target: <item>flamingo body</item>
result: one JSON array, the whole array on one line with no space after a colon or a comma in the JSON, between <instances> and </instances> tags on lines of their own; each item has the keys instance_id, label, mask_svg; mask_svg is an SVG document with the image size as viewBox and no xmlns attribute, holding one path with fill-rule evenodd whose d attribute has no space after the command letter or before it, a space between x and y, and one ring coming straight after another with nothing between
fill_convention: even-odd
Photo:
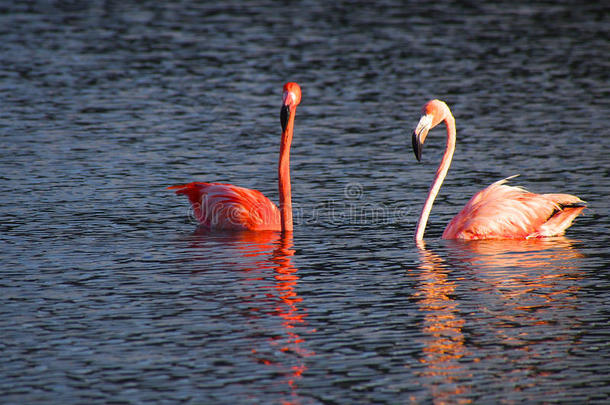
<instances>
[{"instance_id":1,"label":"flamingo body","mask_svg":"<svg viewBox=\"0 0 610 405\"><path fill-rule=\"evenodd\" d=\"M465 206L448 224L442 236L443 239L462 239L467 240L490 239L521 239L546 237L562 235L572 222L585 208L585 202L575 196L567 194L535 194L518 187L509 186L505 184L513 176L494 183L474 195ZM431 208L449 169L455 148L456 138L455 120L448 106L440 100L432 100L424 105L423 114L413 133L412 141L416 158L420 161L423 145L429 131L443 121L447 129L446 149L420 215L415 236L416 241L422 241Z\"/></svg>"},{"instance_id":2,"label":"flamingo body","mask_svg":"<svg viewBox=\"0 0 610 405\"><path fill-rule=\"evenodd\" d=\"M459 239L468 240L491 239L520 239L556 236L562 235L584 208L584 202L576 196L565 194L535 194L518 187L509 186L505 184L508 179L504 179L496 182L475 194L458 214L448 224L442 236L443 239Z\"/></svg>"},{"instance_id":3,"label":"flamingo body","mask_svg":"<svg viewBox=\"0 0 610 405\"><path fill-rule=\"evenodd\" d=\"M268 230L281 231L281 217L279 208L259 191L236 186L229 184L196 182L169 187L175 190L176 194L182 194L188 197L195 217L203 228L214 230L223 230L238 231L242 230L259 231Z\"/></svg>"}]
</instances>

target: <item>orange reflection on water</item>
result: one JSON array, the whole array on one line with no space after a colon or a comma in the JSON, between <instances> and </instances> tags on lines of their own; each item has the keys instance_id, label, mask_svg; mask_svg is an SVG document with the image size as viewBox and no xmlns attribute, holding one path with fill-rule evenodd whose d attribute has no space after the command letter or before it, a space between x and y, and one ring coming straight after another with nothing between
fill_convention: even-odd
<instances>
[{"instance_id":1,"label":"orange reflection on water","mask_svg":"<svg viewBox=\"0 0 610 405\"><path fill-rule=\"evenodd\" d=\"M573 242L564 237L523 240L506 240L467 242L461 242L453 241L449 243L450 250L461 262L469 264L476 273L478 277L485 281L486 287L491 287L504 298L506 303L515 302L515 308L524 311L532 309L527 303L534 293L539 306L541 297L549 304L553 303L554 307L564 305L575 298L575 292L580 288L575 284L570 284L567 280L577 280L581 278L579 270L576 266L576 259L584 256L573 247ZM554 303L556 298L563 299L564 303ZM521 297L526 298L519 302Z\"/></svg>"},{"instance_id":2,"label":"orange reflection on water","mask_svg":"<svg viewBox=\"0 0 610 405\"><path fill-rule=\"evenodd\" d=\"M565 266L567 261L584 256L573 247L574 242L564 237L556 237L552 238L544 238L520 240L516 239L471 241L446 241L452 252L463 261L486 268L515 267L524 269L531 268L539 268L543 266Z\"/></svg>"},{"instance_id":3,"label":"orange reflection on water","mask_svg":"<svg viewBox=\"0 0 610 405\"><path fill-rule=\"evenodd\" d=\"M453 252L460 255L462 260L472 266L473 276L481 282L478 288L487 298L482 307L491 316L488 334L495 334L495 340L513 349L514 353L513 358L520 358L516 353L521 353L522 358L514 369L533 375L550 378L532 364L545 364L554 360L559 362L564 355L560 348L571 345L576 337L570 331L578 328L578 322L573 315L578 306L578 280L582 278L578 264L583 256L573 245L572 241L564 237L531 240L501 241L494 243L457 243L450 246ZM507 377L508 381L518 381L519 377ZM566 346L559 343L564 341Z\"/></svg>"},{"instance_id":4,"label":"orange reflection on water","mask_svg":"<svg viewBox=\"0 0 610 405\"><path fill-rule=\"evenodd\" d=\"M283 352L293 352L300 358L311 357L314 353L302 348L300 345L306 341L297 333L294 330L296 326L305 322L306 313L296 305L302 302L302 298L298 296L296 288L299 278L297 274L297 268L293 266L290 259L295 253L293 248L292 234L284 234L278 242L271 259L276 265L276 273L274 277L277 281L275 287L283 304L282 308L278 308L277 313L283 320L282 324L286 331L287 338L283 340L281 350ZM291 367L292 372L288 376L288 383L294 391L295 388L295 382L302 377L303 372L307 369L302 361L300 364ZM299 402L293 390L293 395L296 402L282 402L285 404L295 404Z\"/></svg>"},{"instance_id":5,"label":"orange reflection on water","mask_svg":"<svg viewBox=\"0 0 610 405\"><path fill-rule=\"evenodd\" d=\"M449 269L443 264L443 260L432 251L426 250L424 242L418 242L418 247L420 259L418 292L414 295L419 298L418 303L420 309L424 314L423 331L427 337L424 341L423 356L419 361L427 367L420 375L430 381L430 390L435 404L456 403L471 403L466 399L456 400L454 396L468 391L468 387L459 383L458 377L463 378L464 370L459 360L468 353L464 341L464 336L462 332L464 321L459 315L457 308L458 302L452 298L456 284L448 279Z\"/></svg>"},{"instance_id":6,"label":"orange reflection on water","mask_svg":"<svg viewBox=\"0 0 610 405\"><path fill-rule=\"evenodd\" d=\"M553 378L536 367L552 360L560 361L563 356L561 342L570 345L575 337L571 332L578 321L572 318L577 304L578 281L581 277L578 265L581 255L570 240L562 237L532 240L456 241L444 241L444 258L426 248L424 243L418 244L420 261L418 277L420 281L417 294L419 307L424 314L423 331L425 335L422 362L427 367L420 375L424 377L434 403L469 403L470 380L476 377L479 362L489 362L492 367L498 362L512 364L514 373L496 377L502 381L518 387L524 374L533 378ZM475 340L505 348L498 351L486 351L484 357L477 351L475 341L469 349L463 331L465 321L459 310L460 305L465 306L469 318L478 326ZM473 358L472 351L480 355ZM460 290L456 292L456 281Z\"/></svg>"},{"instance_id":7,"label":"orange reflection on water","mask_svg":"<svg viewBox=\"0 0 610 405\"><path fill-rule=\"evenodd\" d=\"M252 296L245 297L249 304L249 311L254 323L266 316L281 318L281 330L266 331L274 337L266 339L267 347L259 341L253 343L254 348L250 350L255 362L270 368L286 378L281 382L288 385L288 399L281 400L281 404L300 404L297 383L307 369L304 359L315 354L303 348L305 340L299 333L297 327L306 325L306 311L296 289L299 279L298 270L292 263L291 259L294 254L292 233L283 234L276 232L235 232L218 235L210 235L204 231L199 234L202 243L209 239L221 244L225 247L235 248L239 253L239 257L249 259L242 263L236 260L229 266L248 273L246 281L253 284L247 288L266 290L260 295L256 289ZM309 330L310 334L316 330Z\"/></svg>"}]
</instances>

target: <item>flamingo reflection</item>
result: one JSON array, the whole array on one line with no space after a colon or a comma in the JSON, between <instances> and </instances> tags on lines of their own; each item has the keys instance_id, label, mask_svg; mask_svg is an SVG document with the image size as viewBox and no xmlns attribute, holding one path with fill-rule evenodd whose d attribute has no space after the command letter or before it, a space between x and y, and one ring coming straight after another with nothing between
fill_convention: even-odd
<instances>
[{"instance_id":1,"label":"flamingo reflection","mask_svg":"<svg viewBox=\"0 0 610 405\"><path fill-rule=\"evenodd\" d=\"M211 235L205 230L200 230L196 236L198 248L210 242L220 241L223 247L240 253L227 263L230 268L236 268L248 276L245 281L253 293L241 298L248 303L247 322L255 337L251 343L250 355L256 363L272 368L273 374L283 376L282 381L269 388L270 392L282 392L287 397L281 402L285 404L299 404L298 383L306 369L305 358L315 354L304 348L306 343L301 334L307 326L306 319L306 311L303 305L303 299L298 295L297 286L299 279L298 270L292 263L291 257L295 255L292 232L282 233L273 231L251 232L247 231ZM281 328L269 330L269 326L275 323L266 321L279 318ZM277 385L287 384L288 391Z\"/></svg>"},{"instance_id":2,"label":"flamingo reflection","mask_svg":"<svg viewBox=\"0 0 610 405\"><path fill-rule=\"evenodd\" d=\"M467 264L473 275L472 289L480 295L480 302L487 313L495 316L488 325L500 341L513 347L521 347L529 362L538 357L542 360L544 356L537 354L536 346L545 343L535 336L554 335L554 343L571 339L569 331L575 328L574 312L578 307L578 280L582 278L578 267L579 259L584 256L574 247L574 242L564 237L557 237L552 239L484 241L472 243L449 242L450 254L461 262ZM557 335L556 330L563 330L567 332L563 335ZM546 357L549 353L543 350Z\"/></svg>"},{"instance_id":3,"label":"flamingo reflection","mask_svg":"<svg viewBox=\"0 0 610 405\"><path fill-rule=\"evenodd\" d=\"M469 353L466 347L462 330L465 321L459 316L458 303L454 298L455 283L449 279L449 270L440 257L425 248L425 242L418 240L417 245L419 251L420 263L418 276L420 280L417 293L419 309L424 313L423 331L425 336L424 341L423 355L419 361L426 367L420 375L428 381L434 403L470 403L470 400L456 401L456 395L463 394L468 391L468 386L462 383L465 371L459 360Z\"/></svg>"},{"instance_id":4,"label":"flamingo reflection","mask_svg":"<svg viewBox=\"0 0 610 405\"><path fill-rule=\"evenodd\" d=\"M273 314L283 319L282 325L284 329L285 335L278 338L271 343L279 348L281 352L294 355L296 359L300 359L299 363L291 366L291 371L286 373L288 384L292 391L292 401L285 401L284 404L295 404L300 403L296 394L296 383L301 377L306 368L303 359L314 354L300 346L306 341L297 333L297 327L305 324L305 312L300 306L303 299L297 295L296 287L299 279L296 267L292 265L291 258L294 254L292 235L288 233L282 235L275 245L271 259L275 266L275 277L276 283L274 287L280 300ZM261 357L261 361L265 364L279 366Z\"/></svg>"},{"instance_id":5,"label":"flamingo reflection","mask_svg":"<svg viewBox=\"0 0 610 405\"><path fill-rule=\"evenodd\" d=\"M559 359L562 354L550 352L546 337L552 341L554 347L560 347L562 341L566 351L577 337L570 331L578 329L573 315L577 305L578 280L580 276L577 263L581 255L570 240L559 237L548 239L477 241L473 242L449 241L444 243L446 255L442 258L421 243L417 244L420 260L418 302L420 310L424 313L424 347L421 361L425 366L423 376L435 403L471 403L470 382L483 369L487 370L507 361L514 365L515 381L520 378L515 370L520 370L536 378L549 378L541 373L537 364L545 364L555 356ZM508 348L500 353L483 349L491 343ZM469 329L477 332L471 336L463 330L466 321L470 324ZM510 380L511 376L501 376L503 381Z\"/></svg>"},{"instance_id":6,"label":"flamingo reflection","mask_svg":"<svg viewBox=\"0 0 610 405\"><path fill-rule=\"evenodd\" d=\"M573 268L572 259L584 257L574 246L574 241L564 237L547 238L524 240L486 240L477 242L447 241L447 245L450 249L451 253L461 261L469 263L483 269L493 269L513 267L517 270L536 269L543 267L566 269Z\"/></svg>"}]
</instances>

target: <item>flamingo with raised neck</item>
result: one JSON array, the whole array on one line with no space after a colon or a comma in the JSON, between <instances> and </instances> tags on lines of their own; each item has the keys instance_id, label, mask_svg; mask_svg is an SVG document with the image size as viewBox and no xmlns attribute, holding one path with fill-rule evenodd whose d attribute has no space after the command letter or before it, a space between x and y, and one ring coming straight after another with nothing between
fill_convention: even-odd
<instances>
[{"instance_id":1,"label":"flamingo with raised neck","mask_svg":"<svg viewBox=\"0 0 610 405\"><path fill-rule=\"evenodd\" d=\"M282 105L280 112L280 121L282 129L278 170L279 208L259 191L222 183L191 182L187 184L168 187L175 190L176 194L185 194L189 199L195 216L202 227L211 230L239 230L262 231L267 230L287 232L293 232L290 172L290 147L292 142L296 108L301 100L301 90L299 84L292 82L288 82L283 86Z\"/></svg>"}]
</instances>

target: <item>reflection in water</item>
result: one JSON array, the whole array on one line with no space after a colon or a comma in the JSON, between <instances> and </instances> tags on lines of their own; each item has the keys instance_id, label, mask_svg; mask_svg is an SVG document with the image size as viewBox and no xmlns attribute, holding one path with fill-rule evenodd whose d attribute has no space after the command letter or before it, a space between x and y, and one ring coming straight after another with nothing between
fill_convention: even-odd
<instances>
[{"instance_id":1,"label":"reflection in water","mask_svg":"<svg viewBox=\"0 0 610 405\"><path fill-rule=\"evenodd\" d=\"M291 259L295 252L291 233L281 234L277 232L235 232L210 235L205 231L198 231L196 244L199 249L208 242L221 243L223 247L234 248L240 253L234 260L247 259L246 263L234 264L230 268L237 268L250 276L245 279L247 289L264 287L264 291L258 291L245 298L248 302L248 323L256 336L251 345L251 354L255 362L273 370L272 374L282 376L282 384L289 386L287 391L276 384L268 390L281 392L290 396L283 404L297 404L301 402L297 390L297 383L306 369L304 359L314 354L303 348L305 341L296 328L305 326L306 313L296 289L299 278L297 274L298 269L292 264ZM281 319L281 330L268 330L267 316ZM273 274L273 283L268 283L270 274Z\"/></svg>"},{"instance_id":2,"label":"reflection in water","mask_svg":"<svg viewBox=\"0 0 610 405\"><path fill-rule=\"evenodd\" d=\"M456 243L449 246L452 252L473 271L473 291L479 297L478 304L486 322L479 321L476 329L479 336L486 336L484 342L479 338L472 339L473 345L486 348L490 339L495 340L494 344L505 348L503 352L485 354L486 360L492 362L502 361L509 365L507 372L502 378L502 383L517 390L536 390L538 386L552 387L554 381L564 378L566 356L580 340L577 331L582 329L577 315L580 272L578 265L582 256L568 238L557 238L521 241L501 241L497 243ZM524 383L523 376L528 376L528 384ZM558 395L550 390L547 395Z\"/></svg>"},{"instance_id":3,"label":"reflection in water","mask_svg":"<svg viewBox=\"0 0 610 405\"><path fill-rule=\"evenodd\" d=\"M498 240L484 240L476 242L451 240L446 242L449 248L464 261L486 268L494 269L500 267L508 267L512 266L524 269L546 267L558 265L561 267L566 264L565 260L583 257L573 246L574 242L564 237L531 239L521 240L516 239Z\"/></svg>"},{"instance_id":4,"label":"reflection in water","mask_svg":"<svg viewBox=\"0 0 610 405\"><path fill-rule=\"evenodd\" d=\"M477 368L506 367L510 373L497 373L501 389L523 390L525 388L505 384L522 380L523 374L530 376L534 388L543 379L552 377L547 365L561 358L577 338L569 331L578 326L573 316L576 304L579 274L575 264L581 255L573 246L572 242L564 238L551 239L475 241L471 242L447 241L446 260L427 248L424 243L418 244L420 258L418 304L424 315L424 344L422 362L426 368L422 374L435 403L469 403L473 401L468 394L479 372ZM490 357L486 348L499 346L506 348L498 354L495 350ZM558 335L557 330L566 331Z\"/></svg>"},{"instance_id":5,"label":"reflection in water","mask_svg":"<svg viewBox=\"0 0 610 405\"><path fill-rule=\"evenodd\" d=\"M443 264L443 260L433 252L426 249L424 241L418 241L417 245L421 262L419 268L419 290L416 294L420 310L424 313L423 332L425 336L424 341L423 355L420 361L425 365L425 370L420 374L428 384L435 403L468 403L468 400L458 401L452 398L457 395L466 393L469 389L466 385L460 384L459 378L464 376L465 371L459 361L467 352L462 331L464 321L460 316L458 310L458 301L453 298L455 287L455 283L448 279L449 269Z\"/></svg>"},{"instance_id":6,"label":"reflection in water","mask_svg":"<svg viewBox=\"0 0 610 405\"><path fill-rule=\"evenodd\" d=\"M548 303L554 302L553 307L559 305L554 298L560 296L565 300L571 301L576 298L573 294L578 290L578 286L569 282L580 278L574 260L583 256L573 247L573 243L565 237L549 238L520 240L481 241L477 243L450 241L449 246L453 257L458 258L460 262L467 263L476 271L478 277L497 292L507 304L514 302L514 309L522 311L532 309L527 306L528 300L535 299L538 303L542 297Z\"/></svg>"},{"instance_id":7,"label":"reflection in water","mask_svg":"<svg viewBox=\"0 0 610 405\"><path fill-rule=\"evenodd\" d=\"M298 306L302 301L295 288L298 282L297 268L292 265L290 257L294 255L292 233L282 235L276 246L271 259L275 264L275 277L276 281L275 288L281 301L281 305L277 307L276 314L283 319L282 325L285 330L285 335L272 343L278 346L282 352L295 354L295 358L299 360L298 364L291 366L290 372L286 373L287 382L291 389L293 401L283 403L299 403L295 383L301 377L306 368L302 359L314 354L300 347L305 341L295 330L296 326L301 325L305 322L305 314L303 309Z\"/></svg>"}]
</instances>

